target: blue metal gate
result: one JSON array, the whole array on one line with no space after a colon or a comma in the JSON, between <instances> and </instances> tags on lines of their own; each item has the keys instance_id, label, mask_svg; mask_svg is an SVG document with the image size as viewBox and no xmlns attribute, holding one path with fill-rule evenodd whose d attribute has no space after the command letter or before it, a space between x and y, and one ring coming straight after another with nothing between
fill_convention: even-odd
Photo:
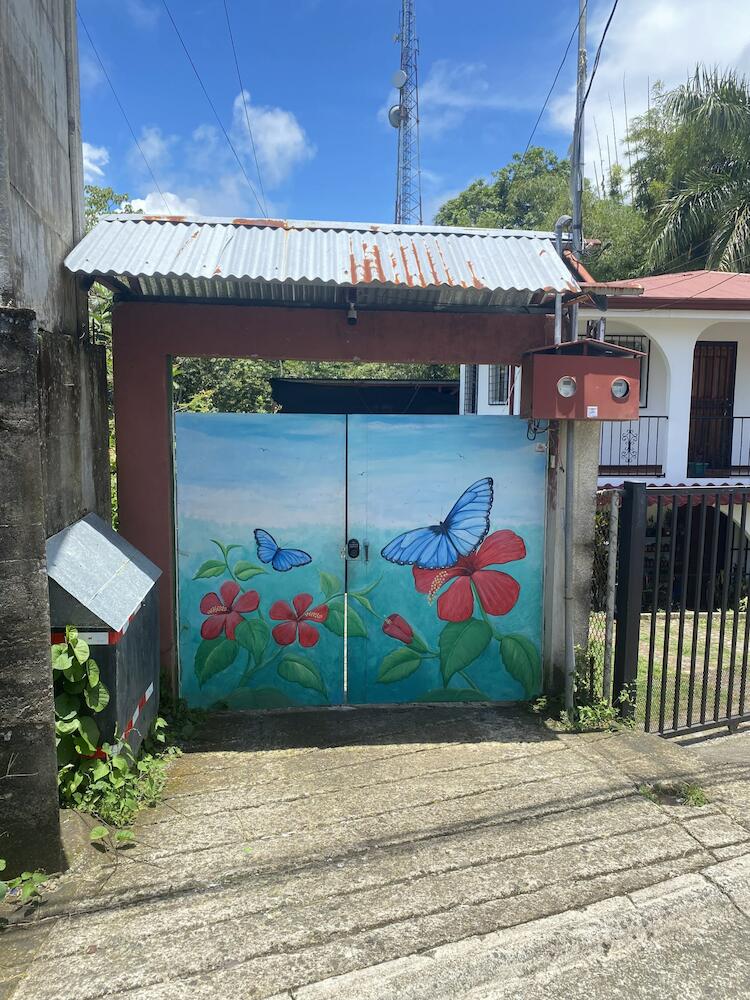
<instances>
[{"instance_id":1,"label":"blue metal gate","mask_svg":"<svg viewBox=\"0 0 750 1000\"><path fill-rule=\"evenodd\" d=\"M531 697L541 690L542 578L546 449L527 439L525 422L512 417L177 414L175 450L181 691L191 704L237 708L277 708L305 705L464 701L513 701Z\"/></svg>"}]
</instances>

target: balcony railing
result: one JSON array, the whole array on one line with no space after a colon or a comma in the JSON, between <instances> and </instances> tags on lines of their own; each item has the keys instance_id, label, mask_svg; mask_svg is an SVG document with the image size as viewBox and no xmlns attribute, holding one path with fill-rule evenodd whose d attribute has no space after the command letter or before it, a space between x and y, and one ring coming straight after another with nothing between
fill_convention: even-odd
<instances>
[{"instance_id":1,"label":"balcony railing","mask_svg":"<svg viewBox=\"0 0 750 1000\"><path fill-rule=\"evenodd\" d=\"M667 440L667 416L642 416L639 420L621 421L602 421L601 433L599 474L603 476L642 476L658 478L664 476Z\"/></svg>"},{"instance_id":2,"label":"balcony railing","mask_svg":"<svg viewBox=\"0 0 750 1000\"><path fill-rule=\"evenodd\" d=\"M692 479L720 475L750 476L750 417L722 416L692 416L690 422L687 476Z\"/></svg>"}]
</instances>

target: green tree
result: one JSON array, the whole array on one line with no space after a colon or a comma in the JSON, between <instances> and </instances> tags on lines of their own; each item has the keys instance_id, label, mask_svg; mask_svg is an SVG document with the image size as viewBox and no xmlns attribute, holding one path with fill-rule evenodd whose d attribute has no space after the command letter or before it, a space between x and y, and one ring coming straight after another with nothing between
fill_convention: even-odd
<instances>
[{"instance_id":1,"label":"green tree","mask_svg":"<svg viewBox=\"0 0 750 1000\"><path fill-rule=\"evenodd\" d=\"M533 146L525 156L515 153L510 163L493 173L489 182L479 179L441 207L435 218L436 224L461 226L552 231L558 218L571 212L570 181L570 162L559 158L550 150ZM584 230L587 238L599 243L584 262L598 280L609 280L636 277L644 273L647 235L644 217L634 206L624 201L622 173L614 168L608 184L610 195L602 199L587 180L584 192Z\"/></svg>"},{"instance_id":2,"label":"green tree","mask_svg":"<svg viewBox=\"0 0 750 1000\"><path fill-rule=\"evenodd\" d=\"M698 67L689 82L662 96L653 113L638 121L632 135L641 145L637 167L640 178L639 199L650 216L651 238L649 261L655 270L668 271L701 268L729 271L750 271L750 81L734 72Z\"/></svg>"}]
</instances>

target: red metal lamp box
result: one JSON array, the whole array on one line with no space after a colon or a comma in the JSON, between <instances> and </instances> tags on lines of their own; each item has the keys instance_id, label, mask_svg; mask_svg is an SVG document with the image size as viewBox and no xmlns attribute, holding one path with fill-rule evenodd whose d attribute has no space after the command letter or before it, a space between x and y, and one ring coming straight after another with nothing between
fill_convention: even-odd
<instances>
[{"instance_id":1,"label":"red metal lamp box","mask_svg":"<svg viewBox=\"0 0 750 1000\"><path fill-rule=\"evenodd\" d=\"M581 339L576 341L542 347L528 352L523 356L521 401L521 416L528 419L619 420L639 419L640 359L643 353L595 339Z\"/></svg>"}]
</instances>

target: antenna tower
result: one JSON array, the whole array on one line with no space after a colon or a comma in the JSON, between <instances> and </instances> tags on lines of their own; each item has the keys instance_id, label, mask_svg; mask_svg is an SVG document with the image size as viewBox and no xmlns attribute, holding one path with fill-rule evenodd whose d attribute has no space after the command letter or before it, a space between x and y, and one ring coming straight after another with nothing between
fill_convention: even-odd
<instances>
[{"instance_id":1,"label":"antenna tower","mask_svg":"<svg viewBox=\"0 0 750 1000\"><path fill-rule=\"evenodd\" d=\"M398 129L397 186L395 208L395 224L422 224L421 174L420 165L419 136L418 77L417 69L418 41L416 34L415 0L402 0L399 33L395 39L400 42L401 52L400 69L394 74L392 82L399 92L399 103L391 107L388 118L392 126Z\"/></svg>"}]
</instances>

